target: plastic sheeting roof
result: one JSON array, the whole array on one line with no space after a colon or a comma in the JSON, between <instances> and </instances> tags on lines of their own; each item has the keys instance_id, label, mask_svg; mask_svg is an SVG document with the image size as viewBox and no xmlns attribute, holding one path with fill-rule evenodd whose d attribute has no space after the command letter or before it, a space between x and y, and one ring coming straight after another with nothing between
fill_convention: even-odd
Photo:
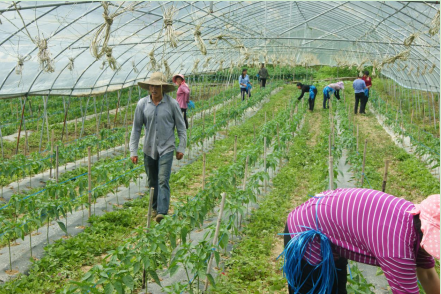
<instances>
[{"instance_id":1,"label":"plastic sheeting roof","mask_svg":"<svg viewBox=\"0 0 441 294\"><path fill-rule=\"evenodd\" d=\"M220 66L229 67L231 63L240 65L246 55L252 53L258 60L262 61L273 55L300 64L307 54L313 54L322 65L336 65L336 60L346 60L350 63L359 64L366 58L366 65L380 62L410 48L410 54L406 60L384 66L381 72L404 86L431 91L439 91L440 80L440 36L438 31L433 37L428 33L433 19L439 11L439 4L432 2L359 2L352 1L318 2L308 1L304 2L284 1L198 2L180 1L158 2L108 2L110 14L126 8L125 12L114 18L109 30L108 46L113 49L112 54L120 68L115 71L110 68L105 55L98 60L90 53L91 42L100 27L106 29L102 2L43 2L5 2L0 2L0 97L12 97L27 94L40 95L90 95L127 87L147 78L153 70L150 63L149 53L155 48L154 55L158 63L166 59L172 73L179 72L188 73L217 71ZM171 22L178 40L177 49L165 41L163 10L173 5L178 9ZM54 71L50 73L39 65L37 39L46 39ZM194 37L195 26L202 21L201 34L208 52L205 57L199 50ZM404 46L403 41L414 33L415 39L409 47ZM229 36L211 45L210 40L218 35ZM21 75L18 63L19 57L23 60ZM201 61L195 71L194 66L197 59ZM203 67L208 57L212 57L208 65Z\"/></svg>"}]
</instances>

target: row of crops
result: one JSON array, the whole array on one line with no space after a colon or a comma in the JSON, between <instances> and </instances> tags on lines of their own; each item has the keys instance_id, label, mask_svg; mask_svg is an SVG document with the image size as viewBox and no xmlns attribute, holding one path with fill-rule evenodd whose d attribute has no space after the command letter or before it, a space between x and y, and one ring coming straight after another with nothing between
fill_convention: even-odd
<instances>
[{"instance_id":1,"label":"row of crops","mask_svg":"<svg viewBox=\"0 0 441 294\"><path fill-rule=\"evenodd\" d=\"M258 202L258 197L264 189L262 184L269 181L269 169L275 170L288 155L294 140L294 133L300 126L306 112L306 98L300 104L296 99L294 87L288 86L278 94L271 96L271 92L278 87L280 83L273 83L266 89L255 91L250 99L242 103L237 97L237 89L227 89L211 98L210 102L204 101L197 102L200 114L193 113L194 118L188 131L188 147L206 144L207 139L219 134L223 135L215 144L212 153L224 154L222 162L220 158L206 180L203 189L195 189L191 198L177 196L177 201L173 205L173 214L147 231L145 219L148 197L127 201L122 208L118 208L118 186L130 187L131 182L140 182L143 165L135 166L129 161L125 152L116 153L113 157L99 159L94 162L89 172L87 166L81 166L71 171L64 172L57 181L48 182L43 189L37 187L14 194L0 209L0 219L2 223L1 243L11 249L15 241L21 242L28 236L32 256L32 231L47 225L47 237L53 220L64 231L67 239L59 240L46 248L46 256L40 261L35 261L29 275L8 282L0 287L0 292L20 291L25 292L32 286L35 292L52 292L56 289L65 293L130 293L153 283L168 293L192 292L199 288L207 277L212 288L216 286L215 277L207 273L207 261L213 252L217 268L222 264L223 252L235 235L241 234L241 220L245 218L248 210L245 206ZM345 148L348 152L348 158L354 178L358 180L364 179L364 187L381 188L382 175L378 163L368 156L363 173L363 155L357 151L358 140L349 105L352 92L346 91L346 102L333 103L327 127L320 132L326 138L331 135L330 154L333 158L332 180L336 179L339 172L337 163ZM121 152L127 142L127 128L122 127L111 131L103 130L100 138L91 137L91 143L82 147L82 153L66 155L59 151L60 166L87 155L89 147L91 154L117 146ZM69 238L69 216L78 211L88 211L102 197L106 203L108 193L115 194L117 201L115 211L107 213L103 216L89 218L92 226L79 235ZM7 182L34 175L54 167L51 154L49 158L23 158L8 178ZM216 228L209 226L202 241L195 242L189 239L192 231L203 229L207 220L215 215L223 192L228 196L225 206L226 217L222 221L219 242L215 247L210 243ZM121 237L100 247L92 242L104 242L113 235L104 228L103 224L120 217L126 225L124 235L119 235L117 227L114 234ZM251 107L262 107L251 125L247 120L241 125L230 129L231 122L241 118ZM177 172L171 179L182 185L182 178L189 179L188 173L196 172L196 164L203 164L198 160ZM321 174L320 189L325 189L331 183L328 174L328 158L322 158L320 165ZM170 285L161 283L165 276L172 276L183 270L188 279ZM104 255L99 261L87 259L93 267L86 270L80 269L84 255ZM232 148L234 136L244 137L233 159L228 153ZM22 167L39 160L46 160L51 163L33 170ZM55 264L61 275L54 279L52 272L56 269L51 266L43 270L47 264ZM247 166L264 166L263 170L246 173ZM360 277L355 286L370 289L366 282ZM102 239L93 241L93 234L98 234ZM278 100L283 101L283 106L274 107ZM11 171L14 160L10 160L8 167ZM89 250L81 242L96 249ZM13 270L10 254L9 270ZM264 155L266 149L271 149L271 153ZM67 256L66 260L60 260L60 256ZM270 104L261 104L269 99ZM342 132L337 135L336 128Z\"/></svg>"}]
</instances>

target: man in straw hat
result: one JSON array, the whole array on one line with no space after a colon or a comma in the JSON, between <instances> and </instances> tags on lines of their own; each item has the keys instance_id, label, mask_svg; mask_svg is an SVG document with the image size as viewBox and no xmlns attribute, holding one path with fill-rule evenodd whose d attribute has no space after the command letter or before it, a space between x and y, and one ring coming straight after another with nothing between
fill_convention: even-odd
<instances>
[{"instance_id":1,"label":"man in straw hat","mask_svg":"<svg viewBox=\"0 0 441 294\"><path fill-rule=\"evenodd\" d=\"M138 164L138 146L142 128L145 125L145 136L143 149L144 153L144 163L149 186L154 188L153 205L153 215L158 223L167 215L169 209L170 199L170 190L169 181L175 148L175 137L174 130L176 126L179 139L179 145L176 151L176 159L180 161L183 157L187 140L186 127L178 102L165 93L176 90L173 84L167 83L165 75L159 72L154 72L148 80L137 84L142 88L150 91L150 95L139 100L135 112L132 131L130 139L130 145L131 159L134 164Z\"/></svg>"},{"instance_id":2,"label":"man in straw hat","mask_svg":"<svg viewBox=\"0 0 441 294\"><path fill-rule=\"evenodd\" d=\"M382 269L393 294L412 293L419 293L417 279L427 294L440 294L440 280L435 268L434 258L440 259L440 195L431 195L418 204L376 190L359 188L347 188L322 192L296 208L288 215L285 231L284 265L283 270L289 285L289 293L346 293L347 260L378 266Z\"/></svg>"}]
</instances>

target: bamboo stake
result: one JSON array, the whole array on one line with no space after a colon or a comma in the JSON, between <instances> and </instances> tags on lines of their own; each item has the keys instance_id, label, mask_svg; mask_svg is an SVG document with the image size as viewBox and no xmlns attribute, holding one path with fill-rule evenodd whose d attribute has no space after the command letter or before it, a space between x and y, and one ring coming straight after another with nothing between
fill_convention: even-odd
<instances>
[{"instance_id":1,"label":"bamboo stake","mask_svg":"<svg viewBox=\"0 0 441 294\"><path fill-rule=\"evenodd\" d=\"M120 103L121 91L118 91L118 99L117 103L116 112L114 120L114 128L116 128L116 124L118 113L118 111Z\"/></svg>"},{"instance_id":2,"label":"bamboo stake","mask_svg":"<svg viewBox=\"0 0 441 294\"><path fill-rule=\"evenodd\" d=\"M4 158L4 154L3 141L1 129L0 127L0 141L1 147L2 161Z\"/></svg>"},{"instance_id":3,"label":"bamboo stake","mask_svg":"<svg viewBox=\"0 0 441 294\"><path fill-rule=\"evenodd\" d=\"M216 109L214 109L213 124L215 127L216 125ZM216 131L214 134L214 140L213 145L215 143L216 139Z\"/></svg>"},{"instance_id":4,"label":"bamboo stake","mask_svg":"<svg viewBox=\"0 0 441 294\"><path fill-rule=\"evenodd\" d=\"M25 130L25 142L24 151L24 155L27 156L27 152L29 148L28 145L28 132L29 131Z\"/></svg>"},{"instance_id":5,"label":"bamboo stake","mask_svg":"<svg viewBox=\"0 0 441 294\"><path fill-rule=\"evenodd\" d=\"M266 137L264 137L264 169L265 173L267 172L266 161L266 150L267 152L266 147ZM266 193L266 189L267 183L266 178L265 176L264 183L264 193Z\"/></svg>"},{"instance_id":6,"label":"bamboo stake","mask_svg":"<svg viewBox=\"0 0 441 294\"><path fill-rule=\"evenodd\" d=\"M64 119L62 132L61 137L61 141L63 142L64 135L65 129L67 126L66 127L66 122L68 114L68 112L70 104L70 95L69 97L68 104L65 110L65 114ZM67 133L67 130L66 131ZM67 138L67 135L66 136Z\"/></svg>"},{"instance_id":7,"label":"bamboo stake","mask_svg":"<svg viewBox=\"0 0 441 294\"><path fill-rule=\"evenodd\" d=\"M235 136L234 145L234 162L236 162L237 156L237 135Z\"/></svg>"},{"instance_id":8,"label":"bamboo stake","mask_svg":"<svg viewBox=\"0 0 441 294\"><path fill-rule=\"evenodd\" d=\"M358 153L359 149L359 127L357 124L356 129L356 150Z\"/></svg>"},{"instance_id":9,"label":"bamboo stake","mask_svg":"<svg viewBox=\"0 0 441 294\"><path fill-rule=\"evenodd\" d=\"M51 156L50 173L50 178L52 178L52 168L53 164L54 150L54 131L52 128L51 139Z\"/></svg>"},{"instance_id":10,"label":"bamboo stake","mask_svg":"<svg viewBox=\"0 0 441 294\"><path fill-rule=\"evenodd\" d=\"M146 234L148 234L150 226L152 211L152 205L154 192L154 188L152 186L150 189L149 205L148 210L147 221ZM142 290L145 290L144 293L147 293L147 278L145 266L143 270L142 285Z\"/></svg>"},{"instance_id":11,"label":"bamboo stake","mask_svg":"<svg viewBox=\"0 0 441 294\"><path fill-rule=\"evenodd\" d=\"M56 149L56 181L58 184L59 172L59 147L57 144Z\"/></svg>"},{"instance_id":12,"label":"bamboo stake","mask_svg":"<svg viewBox=\"0 0 441 294\"><path fill-rule=\"evenodd\" d=\"M226 193L224 193L226 192L222 193L222 199L221 201L219 213L214 237L212 243L213 247L217 246L218 240L218 236L219 234L222 217L225 203ZM208 280L208 275L210 274L211 266L213 258L213 251L210 256L210 257L207 268L207 276L205 281L204 292L206 292L208 288L209 281Z\"/></svg>"},{"instance_id":13,"label":"bamboo stake","mask_svg":"<svg viewBox=\"0 0 441 294\"><path fill-rule=\"evenodd\" d=\"M16 150L16 156L18 153L19 142L20 138L21 130L23 123L24 117L24 113L26 101L27 96L25 96L25 100L22 107L22 111L21 118L20 122L18 135L17 139ZM20 101L21 103L21 99L20 97Z\"/></svg>"},{"instance_id":14,"label":"bamboo stake","mask_svg":"<svg viewBox=\"0 0 441 294\"><path fill-rule=\"evenodd\" d=\"M329 156L329 189L332 190L334 189L333 186L334 175L333 170L333 156Z\"/></svg>"},{"instance_id":15,"label":"bamboo stake","mask_svg":"<svg viewBox=\"0 0 441 294\"><path fill-rule=\"evenodd\" d=\"M91 202L92 195L92 191L91 172L91 148L89 145L88 150L88 205L88 213L89 219L91 216L91 208L92 200Z\"/></svg>"},{"instance_id":16,"label":"bamboo stake","mask_svg":"<svg viewBox=\"0 0 441 294\"><path fill-rule=\"evenodd\" d=\"M363 158L362 169L361 186L362 187L363 187L365 175L365 164L366 154L367 144L367 140L366 138L365 142Z\"/></svg>"},{"instance_id":17,"label":"bamboo stake","mask_svg":"<svg viewBox=\"0 0 441 294\"><path fill-rule=\"evenodd\" d=\"M382 188L382 192L385 192L386 187L387 179L388 170L389 160L385 160L385 169L383 179Z\"/></svg>"},{"instance_id":18,"label":"bamboo stake","mask_svg":"<svg viewBox=\"0 0 441 294\"><path fill-rule=\"evenodd\" d=\"M205 185L206 171L206 155L207 154L203 153L203 162L202 179L202 187L203 191L205 189Z\"/></svg>"}]
</instances>

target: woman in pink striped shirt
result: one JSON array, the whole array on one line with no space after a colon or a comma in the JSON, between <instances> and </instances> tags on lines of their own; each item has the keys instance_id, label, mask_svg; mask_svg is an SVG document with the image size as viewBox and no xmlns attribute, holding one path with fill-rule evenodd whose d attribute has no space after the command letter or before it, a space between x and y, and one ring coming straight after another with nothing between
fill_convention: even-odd
<instances>
[{"instance_id":1,"label":"woman in pink striped shirt","mask_svg":"<svg viewBox=\"0 0 441 294\"><path fill-rule=\"evenodd\" d=\"M184 116L184 119L186 127L188 130L187 109L188 108L187 104L190 100L190 90L188 86L185 82L184 75L180 74L176 74L178 75L174 75L172 79L173 83L177 84L178 86L177 95L176 99L180 106L182 112Z\"/></svg>"},{"instance_id":2,"label":"woman in pink striped shirt","mask_svg":"<svg viewBox=\"0 0 441 294\"><path fill-rule=\"evenodd\" d=\"M433 256L440 259L440 195L429 196L421 204L417 205L403 199L379 191L368 189L350 188L322 192L296 208L288 216L285 231L284 272L289 284L289 293L346 293L346 267L348 259L358 262L381 267L393 293L419 293L417 277L427 294L440 293L440 282L434 267L435 263Z\"/></svg>"}]
</instances>

